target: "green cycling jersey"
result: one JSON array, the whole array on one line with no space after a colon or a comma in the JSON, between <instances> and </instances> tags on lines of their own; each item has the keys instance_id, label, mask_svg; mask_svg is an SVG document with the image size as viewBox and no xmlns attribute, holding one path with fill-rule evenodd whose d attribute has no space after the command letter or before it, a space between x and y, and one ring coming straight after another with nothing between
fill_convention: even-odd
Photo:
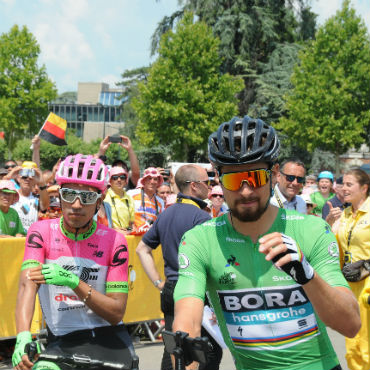
<instances>
[{"instance_id":1,"label":"green cycling jersey","mask_svg":"<svg viewBox=\"0 0 370 370\"><path fill-rule=\"evenodd\" d=\"M317 316L301 285L297 284L290 276L274 267L270 261L266 261L264 255L258 251L259 244L252 242L250 238L235 231L230 223L226 214L195 227L184 235L179 248L179 278L174 295L175 301L187 297L196 297L202 299L207 290L213 306L225 341L235 359L237 369L248 370L266 369L313 370L329 370L336 366L339 362L328 337L325 326ZM332 286L349 287L339 269L339 252L337 242L328 225L318 217L303 215L295 211L279 209L278 215L267 233L280 232L289 236L297 242L308 261L319 275Z\"/></svg>"}]
</instances>

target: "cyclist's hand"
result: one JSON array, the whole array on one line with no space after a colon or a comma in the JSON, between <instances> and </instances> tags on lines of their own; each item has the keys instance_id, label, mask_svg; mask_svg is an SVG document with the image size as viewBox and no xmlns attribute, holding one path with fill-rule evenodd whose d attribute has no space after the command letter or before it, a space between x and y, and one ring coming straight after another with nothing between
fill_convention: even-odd
<instances>
[{"instance_id":1,"label":"cyclist's hand","mask_svg":"<svg viewBox=\"0 0 370 370\"><path fill-rule=\"evenodd\" d=\"M308 262L296 242L290 237L281 233L272 233L262 237L259 241L260 244L259 251L266 255L266 260L270 260L273 262L274 266L290 275L298 284L304 285L314 278L314 270Z\"/></svg>"},{"instance_id":2,"label":"cyclist's hand","mask_svg":"<svg viewBox=\"0 0 370 370\"><path fill-rule=\"evenodd\" d=\"M18 369L31 369L31 368L33 364L29 359L26 353L25 348L26 344L32 342L32 337L30 332L28 331L25 331L18 333L16 340L15 348L12 357L12 361L13 367L17 368Z\"/></svg>"},{"instance_id":3,"label":"cyclist's hand","mask_svg":"<svg viewBox=\"0 0 370 370\"><path fill-rule=\"evenodd\" d=\"M67 286L74 290L78 286L79 282L79 278L74 274L64 269L60 266L56 264L53 263L49 264L43 264L41 272L43 274L46 284L49 284L63 286Z\"/></svg>"}]
</instances>

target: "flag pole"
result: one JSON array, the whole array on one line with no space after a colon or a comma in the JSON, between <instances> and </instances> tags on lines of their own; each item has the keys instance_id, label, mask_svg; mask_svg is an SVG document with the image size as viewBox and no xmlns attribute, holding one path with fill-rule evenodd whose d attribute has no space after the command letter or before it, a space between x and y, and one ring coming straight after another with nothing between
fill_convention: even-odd
<instances>
[{"instance_id":1,"label":"flag pole","mask_svg":"<svg viewBox=\"0 0 370 370\"><path fill-rule=\"evenodd\" d=\"M41 132L47 121L50 114L49 112L49 114L45 120L37 135L38 136L39 136ZM33 144L31 144L30 149L33 150L34 146L33 148Z\"/></svg>"}]
</instances>

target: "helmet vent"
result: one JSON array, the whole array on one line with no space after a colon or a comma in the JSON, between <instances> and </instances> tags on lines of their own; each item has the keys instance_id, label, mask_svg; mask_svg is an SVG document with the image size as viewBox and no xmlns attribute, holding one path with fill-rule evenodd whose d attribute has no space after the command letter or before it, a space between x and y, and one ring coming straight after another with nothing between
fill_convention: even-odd
<instances>
[{"instance_id":1,"label":"helmet vent","mask_svg":"<svg viewBox=\"0 0 370 370\"><path fill-rule=\"evenodd\" d=\"M89 170L87 174L87 179L90 180L91 180L93 175L93 171L91 170Z\"/></svg>"}]
</instances>

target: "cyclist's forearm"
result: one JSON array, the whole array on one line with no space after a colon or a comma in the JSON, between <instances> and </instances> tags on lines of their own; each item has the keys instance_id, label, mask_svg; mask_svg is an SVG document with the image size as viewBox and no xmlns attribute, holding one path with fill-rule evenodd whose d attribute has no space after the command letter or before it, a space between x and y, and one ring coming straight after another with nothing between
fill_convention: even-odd
<instances>
[{"instance_id":1,"label":"cyclist's forearm","mask_svg":"<svg viewBox=\"0 0 370 370\"><path fill-rule=\"evenodd\" d=\"M103 294L96 290L91 287L91 294L89 294L90 286L84 282L80 280L79 284L74 290L79 297L82 301L86 298L85 304L93 311L99 316L108 321L111 325L115 325L119 323L122 319L125 312L127 299L127 294L121 293L111 293Z\"/></svg>"},{"instance_id":2,"label":"cyclist's forearm","mask_svg":"<svg viewBox=\"0 0 370 370\"><path fill-rule=\"evenodd\" d=\"M35 301L38 288L38 285L33 282L27 278L27 270L21 271L19 288L17 297L16 310L15 314L16 322L17 333L24 331L29 331L30 329L35 307Z\"/></svg>"},{"instance_id":3,"label":"cyclist's forearm","mask_svg":"<svg viewBox=\"0 0 370 370\"><path fill-rule=\"evenodd\" d=\"M358 304L353 294L349 289L342 287L333 287L326 283L316 272L313 280L303 286L303 287L315 310L319 317L326 325L339 332L339 333L348 337L354 337L360 328L361 323Z\"/></svg>"}]
</instances>

